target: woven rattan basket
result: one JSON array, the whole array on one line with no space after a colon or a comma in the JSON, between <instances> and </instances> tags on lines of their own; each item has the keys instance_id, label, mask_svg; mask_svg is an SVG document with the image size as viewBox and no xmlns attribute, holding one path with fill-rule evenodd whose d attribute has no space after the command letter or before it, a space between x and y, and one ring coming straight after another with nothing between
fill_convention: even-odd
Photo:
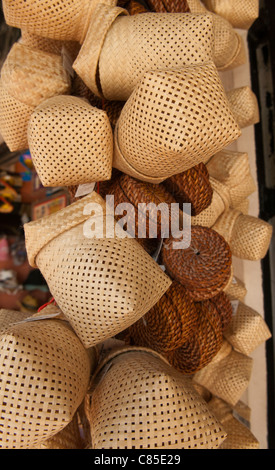
<instances>
[{"instance_id":1,"label":"woven rattan basket","mask_svg":"<svg viewBox=\"0 0 275 470\"><path fill-rule=\"evenodd\" d=\"M252 25L259 15L259 0L232 0L229 2L226 0L203 0L203 2L208 9L213 12L227 19L232 25L235 28L243 29L248 30Z\"/></svg>"},{"instance_id":2,"label":"woven rattan basket","mask_svg":"<svg viewBox=\"0 0 275 470\"><path fill-rule=\"evenodd\" d=\"M28 148L27 133L27 127L32 112L43 100L59 94L69 94L71 87L71 82L70 77L63 67L61 56L33 49L20 43L15 43L12 47L1 69L0 102L0 131L7 145L11 151L23 150Z\"/></svg>"},{"instance_id":3,"label":"woven rattan basket","mask_svg":"<svg viewBox=\"0 0 275 470\"><path fill-rule=\"evenodd\" d=\"M86 443L83 439L81 433L79 423L78 413L75 413L74 417L69 424L65 426L62 430L49 439L36 446L32 447L32 449L43 450L41 449L54 450L75 450L84 449Z\"/></svg>"},{"instance_id":4,"label":"woven rattan basket","mask_svg":"<svg viewBox=\"0 0 275 470\"><path fill-rule=\"evenodd\" d=\"M257 97L254 93L249 86L244 86L237 88L233 89L226 92L230 105L231 109L238 124L241 129L258 123L260 119L258 102Z\"/></svg>"},{"instance_id":5,"label":"woven rattan basket","mask_svg":"<svg viewBox=\"0 0 275 470\"><path fill-rule=\"evenodd\" d=\"M127 101L122 110L115 129L114 167L136 178L154 183L158 183L176 174L189 169L202 162L207 162L213 155L238 138L240 130L232 114L221 82L213 62L206 65L184 67L181 71L148 72Z\"/></svg>"},{"instance_id":6,"label":"woven rattan basket","mask_svg":"<svg viewBox=\"0 0 275 470\"><path fill-rule=\"evenodd\" d=\"M170 12L174 13L179 12L190 12L190 11L187 0L150 0L147 2L150 8L150 11L161 12Z\"/></svg>"},{"instance_id":7,"label":"woven rattan basket","mask_svg":"<svg viewBox=\"0 0 275 470\"><path fill-rule=\"evenodd\" d=\"M4 449L27 448L42 444L67 426L71 421L77 409L87 393L91 373L96 365L96 356L93 350L87 351L83 346L68 322L54 317L52 308L49 315L46 307L42 314L9 325L1 334L1 426L0 447ZM60 316L60 311L56 306L57 316Z\"/></svg>"},{"instance_id":8,"label":"woven rattan basket","mask_svg":"<svg viewBox=\"0 0 275 470\"><path fill-rule=\"evenodd\" d=\"M208 410L206 403L194 388L190 379L185 377L174 369L160 356L150 350L142 348L125 348L111 353L100 366L94 377L94 385L91 394L87 396L86 403L87 415L90 421L92 446L95 449L207 449L216 449L222 443L226 436L218 422Z\"/></svg>"},{"instance_id":9,"label":"woven rattan basket","mask_svg":"<svg viewBox=\"0 0 275 470\"><path fill-rule=\"evenodd\" d=\"M216 232L210 228L199 226L191 226L191 237L189 247L181 249L174 249L174 243L175 241L173 237L165 240L161 253L162 262L171 278L181 283L186 289L191 297L197 301L208 299L216 295L222 291L228 283L231 277L232 255L228 243Z\"/></svg>"},{"instance_id":10,"label":"woven rattan basket","mask_svg":"<svg viewBox=\"0 0 275 470\"><path fill-rule=\"evenodd\" d=\"M272 235L272 226L267 222L259 218L249 215L244 215L235 209L228 209L221 215L215 223L212 228L223 236L229 245L233 255L239 258L255 261L262 259L266 256L270 243Z\"/></svg>"},{"instance_id":11,"label":"woven rattan basket","mask_svg":"<svg viewBox=\"0 0 275 470\"><path fill-rule=\"evenodd\" d=\"M107 180L111 178L113 153L113 138L112 129L107 114L102 110L91 106L86 100L73 96L59 95L43 101L32 113L28 126L28 144L36 170L44 187L67 186Z\"/></svg>"},{"instance_id":12,"label":"woven rattan basket","mask_svg":"<svg viewBox=\"0 0 275 470\"><path fill-rule=\"evenodd\" d=\"M231 283L225 288L225 292L230 299L235 300L233 299L239 300L243 302L247 294L247 289L244 282L237 277L233 275L233 277Z\"/></svg>"},{"instance_id":13,"label":"woven rattan basket","mask_svg":"<svg viewBox=\"0 0 275 470\"><path fill-rule=\"evenodd\" d=\"M95 94L110 100L126 101L147 71L162 71L179 68L190 65L207 63L213 58L213 38L212 15L194 15L182 13L161 13L149 12L145 14L129 15L126 10L116 7L99 5L95 12L83 45L73 65L75 71Z\"/></svg>"},{"instance_id":14,"label":"woven rattan basket","mask_svg":"<svg viewBox=\"0 0 275 470\"><path fill-rule=\"evenodd\" d=\"M115 222L112 214L107 214L105 202L96 192L89 195L70 205L61 211L25 225L26 247L30 264L39 268L47 282L53 296L61 309L86 347L92 346L124 330L146 313L159 299L169 287L171 280L135 239L125 236Z\"/></svg>"}]
</instances>

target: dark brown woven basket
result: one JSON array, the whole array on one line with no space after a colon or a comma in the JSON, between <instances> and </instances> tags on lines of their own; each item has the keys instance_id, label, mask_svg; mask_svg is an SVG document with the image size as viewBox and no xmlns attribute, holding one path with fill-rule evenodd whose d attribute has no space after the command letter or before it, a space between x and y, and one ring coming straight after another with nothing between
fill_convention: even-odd
<instances>
[{"instance_id":1,"label":"dark brown woven basket","mask_svg":"<svg viewBox=\"0 0 275 470\"><path fill-rule=\"evenodd\" d=\"M190 12L190 8L189 8L187 0L148 0L148 4L151 11L160 12L169 12L174 13L183 12Z\"/></svg>"},{"instance_id":2,"label":"dark brown woven basket","mask_svg":"<svg viewBox=\"0 0 275 470\"><path fill-rule=\"evenodd\" d=\"M205 302L209 302L214 303L218 313L220 316L222 327L222 331L224 332L227 328L229 325L231 321L233 312L232 305L229 298L225 292L220 292L220 293L213 297L205 301Z\"/></svg>"},{"instance_id":3,"label":"dark brown woven basket","mask_svg":"<svg viewBox=\"0 0 275 470\"><path fill-rule=\"evenodd\" d=\"M179 174L173 176L164 181L163 184L166 188L174 197L179 204L187 203L191 203L191 215L196 216L197 215L208 207L212 201L213 191L209 178L209 174L206 166L202 163L201 163Z\"/></svg>"},{"instance_id":4,"label":"dark brown woven basket","mask_svg":"<svg viewBox=\"0 0 275 470\"><path fill-rule=\"evenodd\" d=\"M232 271L232 254L229 246L222 236L210 228L199 226L191 226L191 240L188 248L184 249L174 249L173 242L182 240L182 238L177 240L172 237L164 241L161 253L162 262L171 278L178 281L185 287L192 298L197 301L208 299L215 296L223 290L229 281Z\"/></svg>"}]
</instances>

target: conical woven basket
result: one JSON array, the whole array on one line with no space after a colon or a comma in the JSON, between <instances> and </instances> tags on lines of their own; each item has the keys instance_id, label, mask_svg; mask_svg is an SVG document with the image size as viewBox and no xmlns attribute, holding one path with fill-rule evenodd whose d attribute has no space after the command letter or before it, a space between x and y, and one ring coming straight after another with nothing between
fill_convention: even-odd
<instances>
[{"instance_id":1,"label":"conical woven basket","mask_svg":"<svg viewBox=\"0 0 275 470\"><path fill-rule=\"evenodd\" d=\"M91 373L95 367L95 358L85 349L67 321L56 319L43 312L44 319L40 319L37 315L29 321L27 319L11 325L1 333L0 343L1 347L1 427L0 447L4 449L29 448L38 445L47 440L66 427L71 421L77 409L87 393Z\"/></svg>"},{"instance_id":2,"label":"conical woven basket","mask_svg":"<svg viewBox=\"0 0 275 470\"><path fill-rule=\"evenodd\" d=\"M230 206L234 208L238 207L243 203L246 198L256 191L256 184L251 172L251 169L248 154L245 152L232 151L228 150L223 150L212 157L207 163L207 169L210 176L224 184L229 189L230 195Z\"/></svg>"},{"instance_id":3,"label":"conical woven basket","mask_svg":"<svg viewBox=\"0 0 275 470\"><path fill-rule=\"evenodd\" d=\"M260 119L258 102L257 97L250 87L246 86L233 89L226 92L230 105L232 111L237 123L241 129L258 123Z\"/></svg>"},{"instance_id":4,"label":"conical woven basket","mask_svg":"<svg viewBox=\"0 0 275 470\"><path fill-rule=\"evenodd\" d=\"M169 287L171 280L135 239L127 237L114 221L112 214L107 214L105 202L96 192L89 195L70 205L61 211L25 225L26 247L30 264L39 268L47 282L52 295L85 346L90 347L124 330L146 313L159 299Z\"/></svg>"},{"instance_id":5,"label":"conical woven basket","mask_svg":"<svg viewBox=\"0 0 275 470\"><path fill-rule=\"evenodd\" d=\"M238 258L250 260L254 261L262 259L265 257L269 248L273 230L271 224L259 218L249 215L244 215L234 209L227 209L218 219L215 223L212 228L223 236L228 243L230 247L232 254Z\"/></svg>"},{"instance_id":6,"label":"conical woven basket","mask_svg":"<svg viewBox=\"0 0 275 470\"><path fill-rule=\"evenodd\" d=\"M232 0L229 2L226 0L203 0L203 2L208 9L213 12L221 16L229 21L232 25L235 28L248 30L252 25L259 15L259 0Z\"/></svg>"},{"instance_id":7,"label":"conical woven basket","mask_svg":"<svg viewBox=\"0 0 275 470\"><path fill-rule=\"evenodd\" d=\"M171 237L165 240L161 251L162 261L166 268L167 273L174 279L182 284L186 289L191 298L197 301L208 299L216 295L222 291L228 283L231 276L231 272L232 258L229 246L222 236L210 228L199 226L191 226L191 237L189 246L187 248L175 249L174 241L179 241ZM187 236L184 232L183 237Z\"/></svg>"},{"instance_id":8,"label":"conical woven basket","mask_svg":"<svg viewBox=\"0 0 275 470\"><path fill-rule=\"evenodd\" d=\"M194 374L193 379L194 381L208 389L213 395L222 399L227 403L233 406L238 402L243 394L246 390L249 384L251 376L253 364L253 359L250 357L234 350L230 344L224 339L222 346L209 364Z\"/></svg>"},{"instance_id":9,"label":"conical woven basket","mask_svg":"<svg viewBox=\"0 0 275 470\"><path fill-rule=\"evenodd\" d=\"M43 101L33 112L28 125L28 144L36 170L44 187L67 186L107 180L111 178L113 153L113 136L111 126L107 115L104 111L90 105L86 100L73 96L59 95Z\"/></svg>"},{"instance_id":10,"label":"conical woven basket","mask_svg":"<svg viewBox=\"0 0 275 470\"><path fill-rule=\"evenodd\" d=\"M171 13L167 14L148 12L144 14L130 15L123 9L99 5L95 12L83 45L73 66L75 71L95 94L103 97L108 100L126 101L142 79L145 73L149 71L162 71L181 68L190 65L207 63L213 59L213 38L212 15L194 15L182 13Z\"/></svg>"},{"instance_id":11,"label":"conical woven basket","mask_svg":"<svg viewBox=\"0 0 275 470\"><path fill-rule=\"evenodd\" d=\"M271 338L271 333L263 317L259 313L249 306L240 301L239 300L236 312L233 316L231 321L224 333L224 336L234 349L244 354L249 355L259 346Z\"/></svg>"},{"instance_id":12,"label":"conical woven basket","mask_svg":"<svg viewBox=\"0 0 275 470\"><path fill-rule=\"evenodd\" d=\"M218 422L208 410L207 405L194 388L191 381L175 370L159 355L143 348L128 348L114 352L104 361L94 377L94 387L93 391L86 401L86 408L91 428L92 448L98 449L215 449L222 443L226 436Z\"/></svg>"},{"instance_id":13,"label":"conical woven basket","mask_svg":"<svg viewBox=\"0 0 275 470\"><path fill-rule=\"evenodd\" d=\"M213 155L238 138L240 131L231 112L223 87L214 65L210 63L206 65L188 66L178 71L174 70L163 72L148 72L127 101L122 110L115 131L114 167L135 178L155 183L159 183L169 177L193 167L199 163L208 161Z\"/></svg>"}]
</instances>

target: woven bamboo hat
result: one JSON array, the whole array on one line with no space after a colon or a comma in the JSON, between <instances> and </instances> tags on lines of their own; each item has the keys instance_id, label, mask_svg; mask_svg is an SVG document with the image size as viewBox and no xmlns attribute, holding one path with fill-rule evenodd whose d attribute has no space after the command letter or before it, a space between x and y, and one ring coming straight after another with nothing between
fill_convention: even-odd
<instances>
[{"instance_id":1,"label":"woven bamboo hat","mask_svg":"<svg viewBox=\"0 0 275 470\"><path fill-rule=\"evenodd\" d=\"M256 96L249 86L245 86L233 89L226 92L230 105L231 109L238 124L241 129L258 123L260 119L258 101Z\"/></svg>"},{"instance_id":2,"label":"woven bamboo hat","mask_svg":"<svg viewBox=\"0 0 275 470\"><path fill-rule=\"evenodd\" d=\"M127 101L122 110L115 129L114 167L135 178L153 183L159 183L173 175L189 169L202 162L207 162L213 155L238 138L240 134L240 130L232 114L221 82L213 62L206 65L189 66L178 70L159 72L148 72Z\"/></svg>"},{"instance_id":3,"label":"woven bamboo hat","mask_svg":"<svg viewBox=\"0 0 275 470\"><path fill-rule=\"evenodd\" d=\"M194 388L190 379L184 376L169 365L163 357L148 349L132 347L113 351L100 365L93 378L93 388L86 400L86 411L91 427L91 434L92 448L97 449L173 449L217 449L226 437L218 422L208 410L206 403Z\"/></svg>"},{"instance_id":4,"label":"woven bamboo hat","mask_svg":"<svg viewBox=\"0 0 275 470\"><path fill-rule=\"evenodd\" d=\"M215 231L222 235L229 244L232 254L238 258L250 260L254 261L262 259L265 257L269 248L273 230L271 224L259 218L249 215L244 215L235 209L227 209L218 219L212 227Z\"/></svg>"},{"instance_id":5,"label":"woven bamboo hat","mask_svg":"<svg viewBox=\"0 0 275 470\"><path fill-rule=\"evenodd\" d=\"M191 226L191 236L188 248L176 249L174 243L180 240L172 237L165 240L161 253L162 261L166 268L167 273L174 279L181 283L187 290L190 296L197 301L208 299L216 295L223 290L228 283L231 276L231 272L232 258L229 246L222 236L210 228L199 226ZM181 239L188 235L184 233Z\"/></svg>"},{"instance_id":6,"label":"woven bamboo hat","mask_svg":"<svg viewBox=\"0 0 275 470\"><path fill-rule=\"evenodd\" d=\"M107 209L104 200L94 192L54 214L24 225L29 263L39 268L47 282L50 290L57 303L86 347L90 347L114 335L127 328L147 312L159 299L169 287L171 280L135 239L128 237L116 224L112 213Z\"/></svg>"},{"instance_id":7,"label":"woven bamboo hat","mask_svg":"<svg viewBox=\"0 0 275 470\"><path fill-rule=\"evenodd\" d=\"M209 174L206 166L203 162L183 172L173 176L163 181L163 184L179 204L191 203L191 215L196 216L208 207L212 201L213 191L209 178Z\"/></svg>"},{"instance_id":8,"label":"woven bamboo hat","mask_svg":"<svg viewBox=\"0 0 275 470\"><path fill-rule=\"evenodd\" d=\"M1 73L0 96L0 131L10 151L28 149L27 130L28 122L33 111L43 100L59 94L69 94L71 87L71 83L69 75L63 67L61 56L33 49L20 43L15 43L12 47L2 67Z\"/></svg>"},{"instance_id":9,"label":"woven bamboo hat","mask_svg":"<svg viewBox=\"0 0 275 470\"><path fill-rule=\"evenodd\" d=\"M99 5L96 9L87 35L73 67L76 72L94 93L109 100L115 100L126 101L146 72L151 71L162 71L180 68L189 65L208 63L213 58L213 38L212 15L194 15L182 13L171 13L167 14L151 12L145 14L129 15L127 11L117 7L111 7L107 5Z\"/></svg>"},{"instance_id":10,"label":"woven bamboo hat","mask_svg":"<svg viewBox=\"0 0 275 470\"><path fill-rule=\"evenodd\" d=\"M59 95L43 101L32 113L28 126L28 144L36 170L44 187L66 186L106 180L111 179L113 151L113 132L107 114L102 110L92 106L84 99L73 96Z\"/></svg>"},{"instance_id":11,"label":"woven bamboo hat","mask_svg":"<svg viewBox=\"0 0 275 470\"><path fill-rule=\"evenodd\" d=\"M244 354L249 355L261 344L271 338L271 333L263 317L256 311L249 306L240 301L239 300L236 312L233 316L231 321L224 333L224 336L234 349Z\"/></svg>"},{"instance_id":12,"label":"woven bamboo hat","mask_svg":"<svg viewBox=\"0 0 275 470\"><path fill-rule=\"evenodd\" d=\"M225 0L203 0L203 2L208 9L213 12L221 16L229 21L232 25L235 28L248 30L252 25L259 15L259 0L232 0L229 2Z\"/></svg>"},{"instance_id":13,"label":"woven bamboo hat","mask_svg":"<svg viewBox=\"0 0 275 470\"><path fill-rule=\"evenodd\" d=\"M1 428L0 447L4 449L29 448L40 444L50 438L63 429L70 423L77 409L87 393L91 373L96 366L95 355L85 349L70 326L68 322L54 317L52 313L48 314L45 309L42 316L38 316L11 324L1 334L0 341L2 353L1 358ZM60 311L56 308L58 316Z\"/></svg>"}]
</instances>

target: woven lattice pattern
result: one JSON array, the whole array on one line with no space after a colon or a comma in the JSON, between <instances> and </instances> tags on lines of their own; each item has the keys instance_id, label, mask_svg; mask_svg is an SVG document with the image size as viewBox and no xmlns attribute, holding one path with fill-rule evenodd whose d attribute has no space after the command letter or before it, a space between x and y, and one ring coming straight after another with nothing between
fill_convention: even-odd
<instances>
[{"instance_id":1,"label":"woven lattice pattern","mask_svg":"<svg viewBox=\"0 0 275 470\"><path fill-rule=\"evenodd\" d=\"M81 98L61 95L42 102L34 111L31 117L28 128L28 143L37 172L44 186L67 186L111 179L113 150L113 136L109 119L104 111L94 107Z\"/></svg>"},{"instance_id":2,"label":"woven lattice pattern","mask_svg":"<svg viewBox=\"0 0 275 470\"><path fill-rule=\"evenodd\" d=\"M250 87L246 86L241 87L227 91L227 97L229 101L231 109L238 124L241 129L258 123L260 119L258 102L257 97Z\"/></svg>"},{"instance_id":3,"label":"woven lattice pattern","mask_svg":"<svg viewBox=\"0 0 275 470\"><path fill-rule=\"evenodd\" d=\"M213 12L227 19L232 25L235 28L245 29L248 30L252 25L259 15L259 0L232 0L229 2L226 0L203 0L203 2L208 9Z\"/></svg>"},{"instance_id":4,"label":"woven lattice pattern","mask_svg":"<svg viewBox=\"0 0 275 470\"><path fill-rule=\"evenodd\" d=\"M8 327L14 323L21 321L30 316L30 314L15 310L4 309L0 309L0 334L2 334Z\"/></svg>"},{"instance_id":5,"label":"woven lattice pattern","mask_svg":"<svg viewBox=\"0 0 275 470\"><path fill-rule=\"evenodd\" d=\"M234 300L235 299L239 300L243 302L247 294L247 289L243 281L238 278L235 276L233 276L231 283L225 288L225 292L229 298Z\"/></svg>"},{"instance_id":6,"label":"woven lattice pattern","mask_svg":"<svg viewBox=\"0 0 275 470\"><path fill-rule=\"evenodd\" d=\"M155 357L150 352L134 351L118 355L110 360L96 379L101 381L96 385L91 398L87 403L87 412L91 427L91 436L94 449L152 449L163 448L186 449L215 449L225 440L225 435L218 422L208 410L207 405L194 388L190 380L172 368L159 357Z\"/></svg>"},{"instance_id":7,"label":"woven lattice pattern","mask_svg":"<svg viewBox=\"0 0 275 470\"><path fill-rule=\"evenodd\" d=\"M149 6L151 11L160 12L169 12L173 13L182 12L190 12L190 11L187 0L149 0L148 3Z\"/></svg>"}]
</instances>

